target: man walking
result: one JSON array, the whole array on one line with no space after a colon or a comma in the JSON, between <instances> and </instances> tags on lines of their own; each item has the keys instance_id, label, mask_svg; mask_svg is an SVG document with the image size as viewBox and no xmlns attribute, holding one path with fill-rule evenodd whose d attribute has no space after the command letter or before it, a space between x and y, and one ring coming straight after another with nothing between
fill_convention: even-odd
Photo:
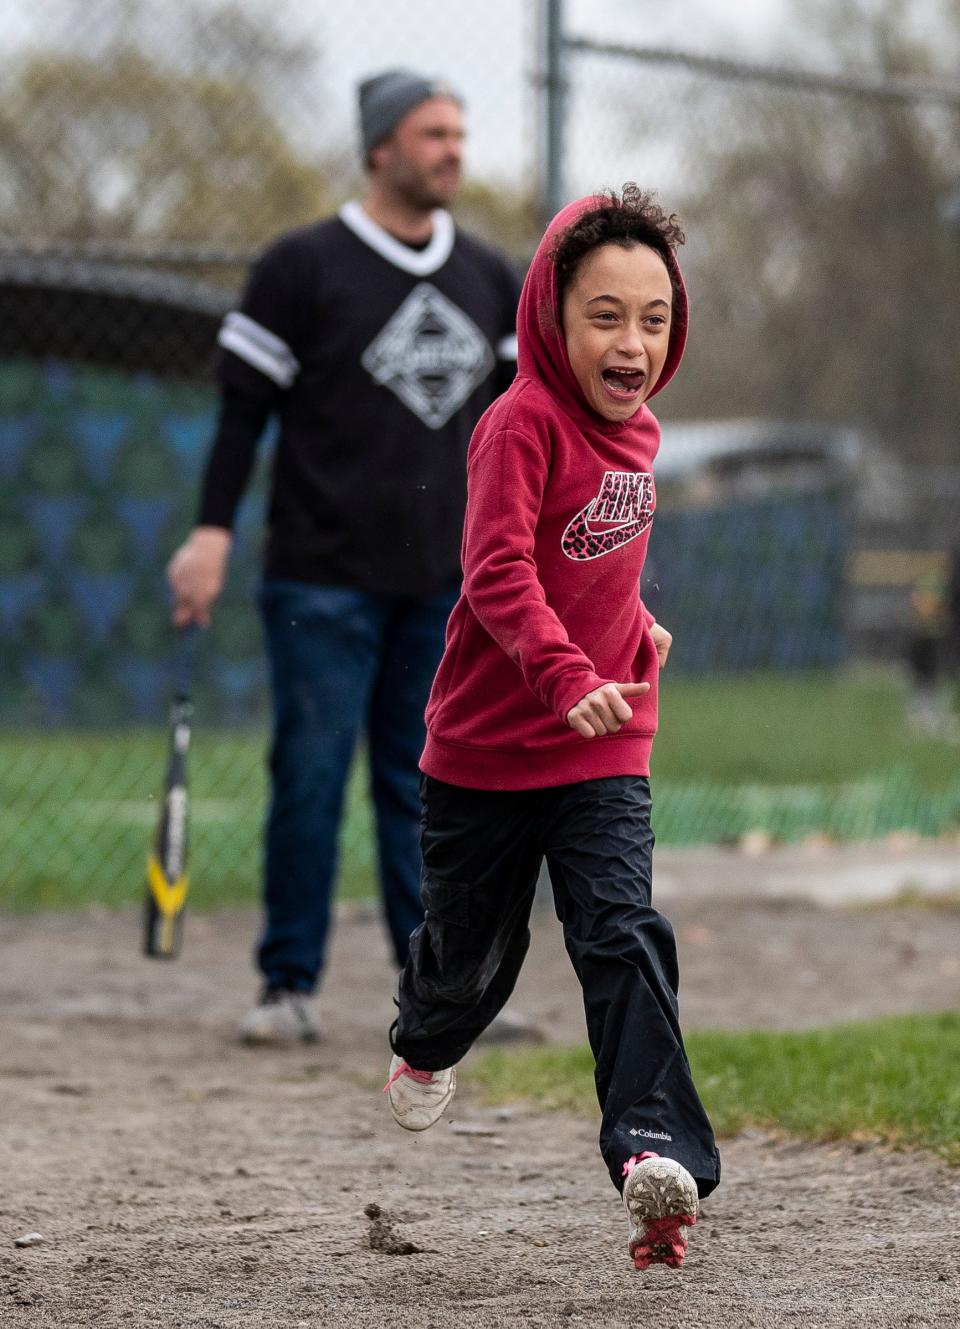
<instances>
[{"instance_id":1,"label":"man walking","mask_svg":"<svg viewBox=\"0 0 960 1329\"><path fill-rule=\"evenodd\" d=\"M240 309L227 315L220 334L222 407L206 471L197 526L168 565L176 625L207 624L226 575L233 521L267 420L278 415L280 427L272 477L261 606L269 658L273 707L272 794L266 830L264 896L266 920L258 951L263 993L240 1027L252 1043L315 1038L319 1031L309 1002L325 960L344 785L357 737L366 733L376 818L383 908L397 964L405 963L409 934L420 923L418 761L424 740L423 713L460 579L459 548L465 499L465 455L477 417L514 377L518 277L504 256L456 228L447 210L460 184L464 128L462 102L446 84L398 69L367 79L359 88L361 135L369 183L363 200L346 203L338 215L284 235L266 251L251 274Z\"/></svg>"}]
</instances>

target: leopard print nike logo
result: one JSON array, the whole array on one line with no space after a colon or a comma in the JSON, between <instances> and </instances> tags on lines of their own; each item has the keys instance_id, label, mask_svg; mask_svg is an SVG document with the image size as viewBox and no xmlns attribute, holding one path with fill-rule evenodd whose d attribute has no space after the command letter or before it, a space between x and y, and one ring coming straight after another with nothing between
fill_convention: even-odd
<instances>
[{"instance_id":1,"label":"leopard print nike logo","mask_svg":"<svg viewBox=\"0 0 960 1329\"><path fill-rule=\"evenodd\" d=\"M655 506L655 499L652 474L644 473L606 472L599 494L570 520L563 534L561 543L564 554L573 561L587 561L615 551L640 536L652 523ZM603 523L603 529L595 529L598 523Z\"/></svg>"}]
</instances>

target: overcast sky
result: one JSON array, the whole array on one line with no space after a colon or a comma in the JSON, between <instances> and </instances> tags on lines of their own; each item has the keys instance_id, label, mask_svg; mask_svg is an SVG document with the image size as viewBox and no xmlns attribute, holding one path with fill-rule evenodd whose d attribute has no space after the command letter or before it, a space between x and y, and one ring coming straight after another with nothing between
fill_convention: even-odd
<instances>
[{"instance_id":1,"label":"overcast sky","mask_svg":"<svg viewBox=\"0 0 960 1329\"><path fill-rule=\"evenodd\" d=\"M351 24L332 16L321 17L320 36L330 77L331 109L348 124L352 115L353 84L366 73L395 63L444 73L464 92L470 112L470 165L474 174L516 181L534 162L539 125L534 83L538 53L539 4L517 0L462 0L456 5L430 0L404 0L403 5L386 5L373 0L358 0L350 6ZM566 27L571 33L630 44L660 45L757 59L781 49L787 0L738 0L735 6L717 4L715 0L684 0L671 4L656 0L566 0ZM575 99L572 114L602 123L604 95L600 90L597 95Z\"/></svg>"},{"instance_id":2,"label":"overcast sky","mask_svg":"<svg viewBox=\"0 0 960 1329\"><path fill-rule=\"evenodd\" d=\"M475 175L518 183L537 158L538 109L535 83L541 47L539 37L542 0L356 0L232 0L258 17L286 41L314 43L322 54L314 91L302 98L275 99L299 144L354 141L356 82L370 72L397 65L443 74L464 92L470 113L470 168ZM778 48L787 0L738 0L732 5L703 0L566 0L566 26L570 32L611 40L689 48L732 55L757 56ZM138 28L144 48L162 56L178 41L177 8L182 4L212 8L223 0L32 0L0 0L0 53L59 40L64 47L96 57L103 34L116 31L118 16L140 10ZM571 109L582 120L602 119L603 94L580 100Z\"/></svg>"},{"instance_id":3,"label":"overcast sky","mask_svg":"<svg viewBox=\"0 0 960 1329\"><path fill-rule=\"evenodd\" d=\"M271 86L271 106L302 151L356 148L355 88L361 76L399 64L444 75L465 94L469 116L469 174L517 187L532 184L541 164L541 104L535 87L540 57L541 0L335 0L232 0L255 14L288 43L315 43L321 62L295 96L289 96L281 75ZM655 66L576 56L570 60L568 194L661 170L670 159L671 125L690 113L682 98L683 81ZM803 15L826 0L565 0L568 32L631 45L648 45L758 61L822 62L823 52L805 49ZM0 0L0 51L49 42L56 31L69 49L96 53L97 33L111 31L117 15L134 11L139 0ZM178 41L177 5L213 6L223 0L140 0L143 48L161 54ZM931 15L942 0L909 0L911 20L922 35L931 34ZM710 124L705 131L723 133L723 126ZM683 133L700 132L692 122Z\"/></svg>"},{"instance_id":4,"label":"overcast sky","mask_svg":"<svg viewBox=\"0 0 960 1329\"><path fill-rule=\"evenodd\" d=\"M412 0L396 4L373 0L354 0L346 7L301 0L296 13L318 15L317 33L324 53L330 115L350 133L354 119L355 81L371 71L397 64L443 73L462 90L468 102L470 137L469 167L474 175L518 184L540 162L540 108L534 85L541 46L538 33L542 4L537 0ZM762 62L823 63L824 51L808 41L802 16L828 0L579 0L565 0L566 29L571 33L631 45L657 46ZM569 193L601 183L590 175L594 169L612 174L630 169L630 152L623 153L623 126L617 123L618 103L641 101L651 66L576 57L571 60ZM907 8L918 35L929 37L938 0L911 0ZM655 86L656 116L670 115L669 98L677 84L662 79Z\"/></svg>"}]
</instances>

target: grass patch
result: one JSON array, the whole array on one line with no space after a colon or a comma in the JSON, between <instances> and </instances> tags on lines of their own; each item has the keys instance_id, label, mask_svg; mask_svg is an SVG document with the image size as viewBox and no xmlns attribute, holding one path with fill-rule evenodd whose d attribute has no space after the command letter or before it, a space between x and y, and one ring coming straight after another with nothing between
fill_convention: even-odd
<instances>
[{"instance_id":1,"label":"grass patch","mask_svg":"<svg viewBox=\"0 0 960 1329\"><path fill-rule=\"evenodd\" d=\"M79 909L94 903L118 908L141 902L146 858L153 836L166 761L166 732L161 729L120 733L48 733L0 737L0 910ZM267 804L266 737L262 732L209 731L197 726L190 754L190 908L207 909L259 903L262 853L262 827ZM341 833L338 893L342 899L366 899L375 893L375 846L362 761L351 772Z\"/></svg>"},{"instance_id":2,"label":"grass patch","mask_svg":"<svg viewBox=\"0 0 960 1329\"><path fill-rule=\"evenodd\" d=\"M960 1164L960 1011L945 1014L899 1017L801 1032L693 1032L686 1043L698 1089L719 1135L728 1135L750 1126L779 1129L812 1140L829 1140L870 1136L897 1145L929 1149L955 1165ZM592 1059L588 1048L493 1051L480 1056L471 1066L471 1077L480 1083L490 1103L525 1101L547 1108L597 1112Z\"/></svg>"},{"instance_id":3,"label":"grass patch","mask_svg":"<svg viewBox=\"0 0 960 1329\"><path fill-rule=\"evenodd\" d=\"M888 671L853 673L842 671L805 674L750 674L717 679L672 678L665 672L660 700L660 730L655 748L655 773L658 778L740 785L835 785L900 772L905 783L930 793L960 779L960 746L914 732L906 722L907 683Z\"/></svg>"}]
</instances>

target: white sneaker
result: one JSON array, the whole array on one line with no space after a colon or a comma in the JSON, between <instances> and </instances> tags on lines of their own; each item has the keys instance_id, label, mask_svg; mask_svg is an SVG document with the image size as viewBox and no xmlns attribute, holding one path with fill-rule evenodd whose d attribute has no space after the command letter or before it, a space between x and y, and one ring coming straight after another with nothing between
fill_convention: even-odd
<instances>
[{"instance_id":1,"label":"white sneaker","mask_svg":"<svg viewBox=\"0 0 960 1329\"><path fill-rule=\"evenodd\" d=\"M241 1042L253 1045L272 1045L302 1042L316 1042L319 1038L319 1030L312 1009L313 1001L304 993L282 988L266 987L258 1002L241 1021L238 1032Z\"/></svg>"},{"instance_id":2,"label":"white sneaker","mask_svg":"<svg viewBox=\"0 0 960 1329\"><path fill-rule=\"evenodd\" d=\"M699 1206L698 1192L693 1176L676 1160L649 1155L640 1161L630 1160L625 1166L627 1176L623 1190L623 1199L632 1228L629 1244L629 1252L637 1269L644 1270L652 1264L662 1263L678 1269L683 1262L687 1241L685 1228L695 1224Z\"/></svg>"},{"instance_id":3,"label":"white sneaker","mask_svg":"<svg viewBox=\"0 0 960 1329\"><path fill-rule=\"evenodd\" d=\"M453 1097L456 1089L456 1070L451 1068L431 1072L414 1069L395 1054L391 1059L389 1077L385 1088L394 1118L398 1125L409 1131L422 1131L433 1125L441 1116Z\"/></svg>"}]
</instances>

